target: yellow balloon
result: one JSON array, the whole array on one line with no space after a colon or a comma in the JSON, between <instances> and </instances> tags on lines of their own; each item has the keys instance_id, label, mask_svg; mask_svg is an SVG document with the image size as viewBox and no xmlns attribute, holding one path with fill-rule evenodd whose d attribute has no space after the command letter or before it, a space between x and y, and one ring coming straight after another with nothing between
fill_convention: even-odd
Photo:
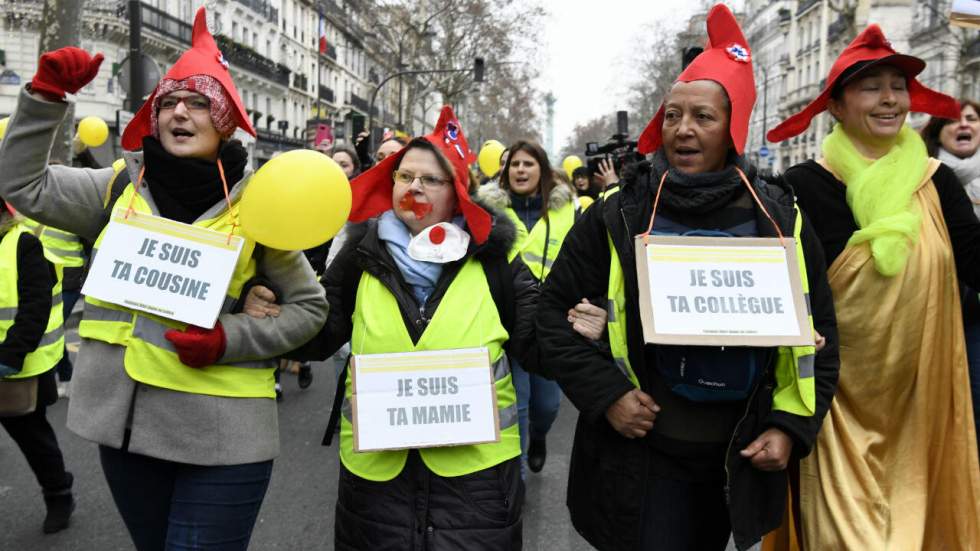
<instances>
[{"instance_id":1,"label":"yellow balloon","mask_svg":"<svg viewBox=\"0 0 980 551\"><path fill-rule=\"evenodd\" d=\"M251 176L239 205L240 223L245 234L263 245L280 250L304 250L322 244L338 233L349 216L352 199L349 181L340 166L326 155L313 150L295 150L284 153L270 160Z\"/></svg>"},{"instance_id":2,"label":"yellow balloon","mask_svg":"<svg viewBox=\"0 0 980 551\"><path fill-rule=\"evenodd\" d=\"M500 157L506 148L502 143L496 140L489 140L483 144L478 156L478 162L481 172L486 176L490 178L494 177L499 170Z\"/></svg>"},{"instance_id":3,"label":"yellow balloon","mask_svg":"<svg viewBox=\"0 0 980 551\"><path fill-rule=\"evenodd\" d=\"M562 166L570 181L572 178L572 174L575 169L583 166L583 162L579 157L574 155L570 155L565 158L562 162Z\"/></svg>"},{"instance_id":4,"label":"yellow balloon","mask_svg":"<svg viewBox=\"0 0 980 551\"><path fill-rule=\"evenodd\" d=\"M0 140L2 140L5 134L6 128L9 121L9 117L5 117L5 118L0 119Z\"/></svg>"},{"instance_id":5,"label":"yellow balloon","mask_svg":"<svg viewBox=\"0 0 980 551\"><path fill-rule=\"evenodd\" d=\"M82 143L89 147L98 147L105 143L108 136L109 130L107 124L101 118L94 116L89 116L84 118L79 122L77 133Z\"/></svg>"}]
</instances>

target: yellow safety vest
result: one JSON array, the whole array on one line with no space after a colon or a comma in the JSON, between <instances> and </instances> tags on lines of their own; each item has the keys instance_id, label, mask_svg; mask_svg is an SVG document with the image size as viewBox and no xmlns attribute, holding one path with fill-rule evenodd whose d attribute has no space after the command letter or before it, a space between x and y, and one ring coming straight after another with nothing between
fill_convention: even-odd
<instances>
[{"instance_id":1,"label":"yellow safety vest","mask_svg":"<svg viewBox=\"0 0 980 551\"><path fill-rule=\"evenodd\" d=\"M433 317L416 345L406 329L396 299L380 280L365 272L360 279L356 296L351 345L354 355L488 347L494 372L501 440L496 443L429 448L418 450L428 469L441 476L448 477L465 475L499 464L520 454L520 439L517 420L516 394L503 346L509 336L501 322L480 261L471 259L466 262L449 287ZM387 481L396 477L403 469L409 453L405 450L355 453L353 447L353 428L350 415L351 381L348 377L345 389L345 399L341 424L340 457L345 467L358 476L372 481Z\"/></svg>"},{"instance_id":2,"label":"yellow safety vest","mask_svg":"<svg viewBox=\"0 0 980 551\"><path fill-rule=\"evenodd\" d=\"M184 330L187 324L112 304L88 296L78 334L82 337L126 347L124 362L126 372L135 380L150 385L188 393L241 398L275 398L274 383L275 360L230 363L199 368L192 368L181 363L174 347L163 335L170 329ZM253 256L256 244L253 240L246 238L220 313L230 313L240 296L244 284L256 274L256 262ZM224 233L232 232L241 236L238 225L234 225L238 215L237 207L212 219L197 221L193 225ZM133 198L133 210L142 213L152 213L149 205L130 182L115 203L115 207L127 207ZM92 251L93 262L105 233L103 228Z\"/></svg>"},{"instance_id":3,"label":"yellow safety vest","mask_svg":"<svg viewBox=\"0 0 980 551\"><path fill-rule=\"evenodd\" d=\"M46 251L61 259L64 267L69 268L80 268L84 266L84 250L81 240L77 235L42 224L30 219L25 218L21 223L41 241Z\"/></svg>"},{"instance_id":4,"label":"yellow safety vest","mask_svg":"<svg viewBox=\"0 0 980 551\"><path fill-rule=\"evenodd\" d=\"M775 370L776 386L773 393L773 409L803 416L812 416L815 412L815 397L814 374L815 346L798 346L794 347L778 347ZM622 266L611 237L607 232L610 255L610 271L608 288L607 329L612 356L619 370L639 389L640 384L629 360L626 320L625 281ZM809 288L804 256L801 242L802 216L797 206L794 229L798 262L811 330L813 330L813 320L810 308ZM606 192L606 200L619 189L615 188Z\"/></svg>"},{"instance_id":5,"label":"yellow safety vest","mask_svg":"<svg viewBox=\"0 0 980 551\"><path fill-rule=\"evenodd\" d=\"M58 258L45 251L45 258L55 266L56 281L52 291L52 305L44 335L35 350L25 357L21 371L6 378L13 379L37 376L54 368L64 355L64 341L62 291L62 281L63 269ZM13 326L19 303L17 287L18 272L17 259L17 248L20 235L30 231L21 225L17 225L6 233L0 241L0 314L0 343L5 340L9 329Z\"/></svg>"},{"instance_id":6,"label":"yellow safety vest","mask_svg":"<svg viewBox=\"0 0 980 551\"><path fill-rule=\"evenodd\" d=\"M507 208L505 212L508 217L517 226L517 239L508 260L519 254L534 276L543 282L547 277L558 254L565 238L574 224L578 207L574 199L568 203L559 209L549 210L547 218L541 217L529 231L512 208Z\"/></svg>"}]
</instances>

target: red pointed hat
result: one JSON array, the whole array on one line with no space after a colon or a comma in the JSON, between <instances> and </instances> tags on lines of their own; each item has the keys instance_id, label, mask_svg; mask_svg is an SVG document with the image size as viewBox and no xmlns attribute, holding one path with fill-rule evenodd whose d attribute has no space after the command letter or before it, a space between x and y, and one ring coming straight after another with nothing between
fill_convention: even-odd
<instances>
[{"instance_id":1,"label":"red pointed hat","mask_svg":"<svg viewBox=\"0 0 980 551\"><path fill-rule=\"evenodd\" d=\"M219 50L213 37L207 28L205 7L200 7L196 14L192 35L192 47L182 55L161 80L171 79L179 81L195 75L207 75L217 80L221 85L232 103L232 111L238 126L253 136L256 132L249 119L230 74L227 61ZM122 137L122 147L127 150L139 150L142 146L142 139L151 134L151 112L159 89L158 85L127 126Z\"/></svg>"},{"instance_id":2,"label":"red pointed hat","mask_svg":"<svg viewBox=\"0 0 980 551\"><path fill-rule=\"evenodd\" d=\"M469 178L468 166L476 160L476 156L470 149L457 119L451 107L443 106L439 119L433 132L421 138L432 144L448 159L455 173L453 182L457 197L459 210L464 217L470 232L477 243L482 244L488 238L492 225L492 218L490 214L471 200L468 192ZM352 180L351 184L352 196L352 206L349 220L353 222L361 222L392 209L393 173L407 149L402 148Z\"/></svg>"},{"instance_id":3,"label":"red pointed hat","mask_svg":"<svg viewBox=\"0 0 980 551\"><path fill-rule=\"evenodd\" d=\"M675 82L690 82L700 80L714 81L724 88L731 103L730 132L735 149L739 154L743 153L748 131L750 116L756 99L756 95L751 56L748 44L732 12L723 4L716 4L710 11L707 18L707 30L709 39L704 51L679 75ZM662 129L664 117L664 104L644 130L638 141L638 151L643 154L651 153L662 146Z\"/></svg>"},{"instance_id":4,"label":"red pointed hat","mask_svg":"<svg viewBox=\"0 0 980 551\"><path fill-rule=\"evenodd\" d=\"M803 133L810 125L813 118L827 109L831 94L837 84L843 84L854 78L860 73L876 65L892 65L906 74L907 86L911 101L911 111L925 113L943 118L958 119L960 115L960 106L954 98L925 87L915 77L925 68L926 63L918 58L897 53L892 47L877 24L871 24L844 49L831 68L824 88L818 96L800 112L790 117L768 132L766 137L769 142L779 142Z\"/></svg>"}]
</instances>

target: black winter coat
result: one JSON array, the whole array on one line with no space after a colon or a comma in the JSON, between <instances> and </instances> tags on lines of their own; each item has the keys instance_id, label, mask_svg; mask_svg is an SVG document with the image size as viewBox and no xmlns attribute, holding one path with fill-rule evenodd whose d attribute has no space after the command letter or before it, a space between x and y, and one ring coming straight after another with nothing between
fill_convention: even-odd
<instances>
[{"instance_id":1,"label":"black winter coat","mask_svg":"<svg viewBox=\"0 0 980 551\"><path fill-rule=\"evenodd\" d=\"M595 304L606 304L610 261L607 232L624 267L635 266L633 237L647 228L659 175L643 162L626 179L618 193L596 201L570 231L540 295L537 322L539 353L548 360L544 367L555 374L563 390L580 411L570 465L567 501L575 528L599 550L636 550L640 535L650 447L646 439L628 439L620 435L605 418L606 409L634 387L613 362L607 341L592 343L574 332L567 320L567 310L586 296ZM835 315L820 242L805 219L802 236L815 327L828 341L815 360L816 416L807 418L772 410L773 361L759 382L732 437L725 464L728 479L725 487L735 542L740 549L748 548L781 523L785 504L787 481L786 472L764 472L756 469L738 453L767 428L778 427L793 438L793 457L808 455L835 391L839 364ZM652 348L644 345L638 306L638 288L635 270L625 268L627 335L630 361L645 392L650 393L650 377L647 367L656 358ZM795 219L793 192L781 180L755 185L760 198L786 235L792 235ZM774 225L756 208L760 237L775 237Z\"/></svg>"},{"instance_id":2,"label":"black winter coat","mask_svg":"<svg viewBox=\"0 0 980 551\"><path fill-rule=\"evenodd\" d=\"M350 341L357 288L362 272L367 272L380 280L396 299L402 315L402 319L414 343L418 342L451 283L465 262L472 257L485 262L492 260L506 262L506 257L516 237L515 227L505 216L495 216L493 228L487 241L479 246L472 240L465 258L445 265L434 290L421 311L409 286L404 279L387 249L378 236L377 222L373 220L350 227L349 236L344 246L321 280L330 306L327 322L318 335L302 348L290 354L290 358L304 360L324 360ZM519 257L509 264L515 305L514 314L514 326L506 346L507 352L521 363L535 369L538 363L534 335L534 321L539 289L537 281Z\"/></svg>"}]
</instances>

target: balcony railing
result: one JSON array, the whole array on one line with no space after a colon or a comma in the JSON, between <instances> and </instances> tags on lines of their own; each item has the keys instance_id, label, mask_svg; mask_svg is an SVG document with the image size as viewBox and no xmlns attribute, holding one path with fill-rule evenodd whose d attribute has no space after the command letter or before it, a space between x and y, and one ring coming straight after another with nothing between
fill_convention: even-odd
<instances>
[{"instance_id":1,"label":"balcony railing","mask_svg":"<svg viewBox=\"0 0 980 551\"><path fill-rule=\"evenodd\" d=\"M192 35L192 25L146 3L140 3L142 24L147 30L156 32L185 44L190 44ZM124 8L125 18L129 20L128 2Z\"/></svg>"},{"instance_id":2,"label":"balcony railing","mask_svg":"<svg viewBox=\"0 0 980 551\"><path fill-rule=\"evenodd\" d=\"M334 92L331 88L323 85L319 85L318 90L318 98L322 101L326 101L332 103L335 101L335 97Z\"/></svg>"},{"instance_id":3,"label":"balcony railing","mask_svg":"<svg viewBox=\"0 0 980 551\"><path fill-rule=\"evenodd\" d=\"M330 58L336 61L337 59L337 51L336 46L328 42L326 49L325 55Z\"/></svg>"},{"instance_id":4,"label":"balcony railing","mask_svg":"<svg viewBox=\"0 0 980 551\"><path fill-rule=\"evenodd\" d=\"M234 41L227 36L219 34L215 36L216 43L229 64L237 69L243 69L257 74L284 86L289 85L291 71L285 66L274 62L249 47Z\"/></svg>"},{"instance_id":5,"label":"balcony railing","mask_svg":"<svg viewBox=\"0 0 980 551\"><path fill-rule=\"evenodd\" d=\"M278 9L270 5L270 3L266 0L235 0L239 3L264 16L269 22L278 22Z\"/></svg>"},{"instance_id":6,"label":"balcony railing","mask_svg":"<svg viewBox=\"0 0 980 551\"><path fill-rule=\"evenodd\" d=\"M305 74L297 73L293 73L292 86L297 89L306 90L308 89L308 79Z\"/></svg>"},{"instance_id":7,"label":"balcony railing","mask_svg":"<svg viewBox=\"0 0 980 551\"><path fill-rule=\"evenodd\" d=\"M368 103L366 99L362 98L357 95L352 93L351 98L350 105L365 113L369 112L368 111Z\"/></svg>"},{"instance_id":8,"label":"balcony railing","mask_svg":"<svg viewBox=\"0 0 980 551\"><path fill-rule=\"evenodd\" d=\"M305 145L302 139L295 139L281 133L281 131L275 131L259 128L257 131L257 137L260 142L267 142L297 148L303 148Z\"/></svg>"}]
</instances>

